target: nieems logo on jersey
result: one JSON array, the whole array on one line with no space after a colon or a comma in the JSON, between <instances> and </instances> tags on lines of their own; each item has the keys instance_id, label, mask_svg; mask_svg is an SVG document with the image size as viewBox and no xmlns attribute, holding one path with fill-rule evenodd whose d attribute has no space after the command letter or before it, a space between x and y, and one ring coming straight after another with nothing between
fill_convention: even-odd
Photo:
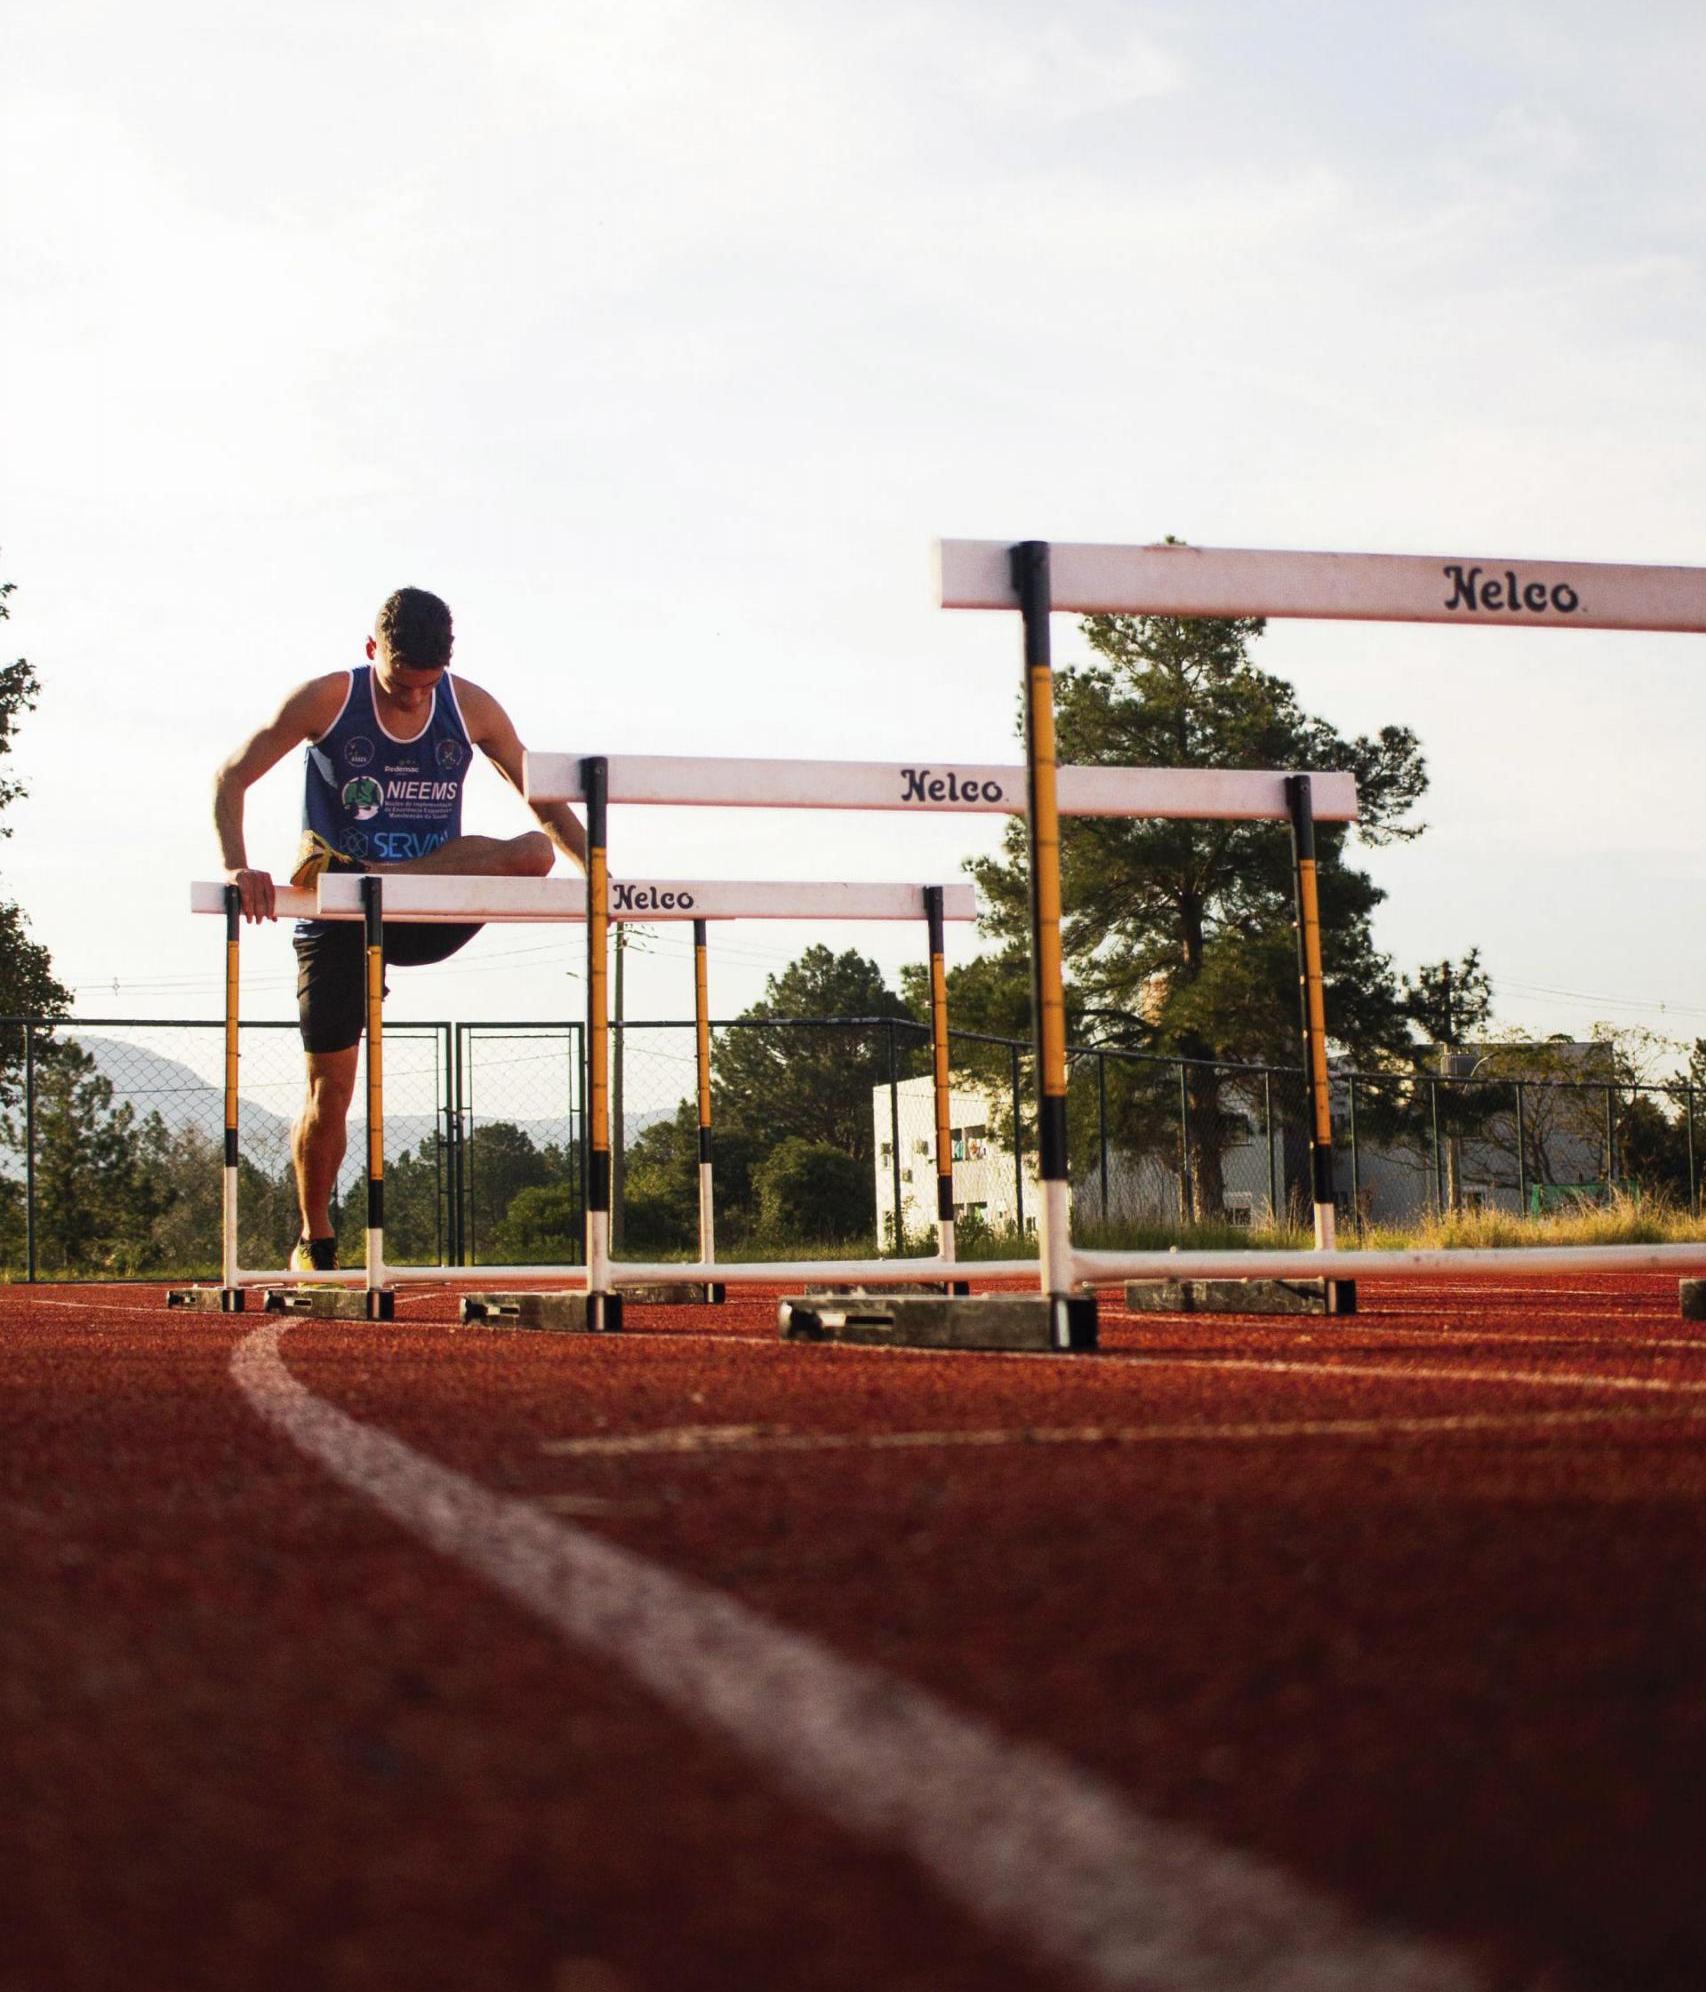
<instances>
[{"instance_id":1,"label":"nieems logo on jersey","mask_svg":"<svg viewBox=\"0 0 1706 1992\"><path fill-rule=\"evenodd\" d=\"M1003 803L1007 800L1006 789L1000 781L968 776L949 770L938 773L930 768L902 767L903 788L901 802L940 802L964 804Z\"/></svg>"},{"instance_id":2,"label":"nieems logo on jersey","mask_svg":"<svg viewBox=\"0 0 1706 1992\"><path fill-rule=\"evenodd\" d=\"M1578 612L1581 605L1577 593L1566 581L1552 584L1536 579L1523 580L1514 570L1506 570L1501 574L1487 575L1482 567L1448 563L1443 568L1444 577L1451 583L1452 592L1443 605L1449 610L1521 612L1537 615L1552 613L1567 615Z\"/></svg>"},{"instance_id":3,"label":"nieems logo on jersey","mask_svg":"<svg viewBox=\"0 0 1706 1992\"><path fill-rule=\"evenodd\" d=\"M459 792L460 784L453 781L435 781L411 777L406 779L390 779L385 784L384 799L388 804L407 803L449 803L454 801Z\"/></svg>"},{"instance_id":4,"label":"nieems logo on jersey","mask_svg":"<svg viewBox=\"0 0 1706 1992\"><path fill-rule=\"evenodd\" d=\"M695 906L695 897L691 892L670 890L654 886L631 884L612 881L610 887L611 912L689 911Z\"/></svg>"},{"instance_id":5,"label":"nieems logo on jersey","mask_svg":"<svg viewBox=\"0 0 1706 1992\"><path fill-rule=\"evenodd\" d=\"M384 801L384 794L378 781L369 776L360 775L347 782L341 792L342 805L359 821L368 820L377 814Z\"/></svg>"}]
</instances>

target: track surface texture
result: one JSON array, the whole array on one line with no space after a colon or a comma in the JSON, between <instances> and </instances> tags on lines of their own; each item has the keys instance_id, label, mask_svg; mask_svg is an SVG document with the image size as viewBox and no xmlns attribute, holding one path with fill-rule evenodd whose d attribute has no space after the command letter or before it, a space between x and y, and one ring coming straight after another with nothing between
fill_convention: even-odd
<instances>
[{"instance_id":1,"label":"track surface texture","mask_svg":"<svg viewBox=\"0 0 1706 1992\"><path fill-rule=\"evenodd\" d=\"M451 1293L406 1291L391 1325L167 1313L159 1288L8 1288L0 1309L0 1992L133 1988L965 1988L1094 1987L1682 1992L1706 1984L1706 1334L1677 1319L1675 1280L1366 1284L1352 1321L1129 1317L1105 1294L1101 1354L1071 1357L930 1354L781 1344L774 1293L743 1292L723 1308L632 1308L622 1336L593 1338L458 1329Z\"/></svg>"}]
</instances>

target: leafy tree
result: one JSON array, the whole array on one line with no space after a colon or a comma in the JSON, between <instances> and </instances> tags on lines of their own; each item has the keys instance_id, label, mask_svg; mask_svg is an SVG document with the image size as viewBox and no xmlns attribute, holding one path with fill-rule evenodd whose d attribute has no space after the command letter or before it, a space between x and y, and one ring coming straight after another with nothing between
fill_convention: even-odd
<instances>
[{"instance_id":1,"label":"leafy tree","mask_svg":"<svg viewBox=\"0 0 1706 1992\"><path fill-rule=\"evenodd\" d=\"M129 1102L114 1105L115 1089L89 1054L73 1043L43 1045L38 1054L35 1096L34 1163L38 1264L43 1272L128 1274L151 1270L160 1262L153 1226L172 1198L166 1171L172 1144L158 1113L141 1123ZM22 1148L25 1134L15 1115L5 1119L4 1136L11 1145Z\"/></svg>"},{"instance_id":2,"label":"leafy tree","mask_svg":"<svg viewBox=\"0 0 1706 1992\"><path fill-rule=\"evenodd\" d=\"M1414 978L1404 977L1402 1008L1428 1045L1448 1047L1461 1044L1486 1030L1494 1005L1491 980L1481 963L1479 949L1472 946L1459 961L1446 960L1420 966Z\"/></svg>"},{"instance_id":3,"label":"leafy tree","mask_svg":"<svg viewBox=\"0 0 1706 1992\"><path fill-rule=\"evenodd\" d=\"M493 1263L525 1266L579 1263L584 1247L584 1219L576 1189L566 1183L543 1183L518 1190L485 1245L489 1257Z\"/></svg>"},{"instance_id":4,"label":"leafy tree","mask_svg":"<svg viewBox=\"0 0 1706 1992\"><path fill-rule=\"evenodd\" d=\"M478 1125L464 1147L464 1180L467 1187L468 1221L475 1257L494 1257L493 1237L514 1199L524 1190L545 1185L558 1174L549 1155L541 1151L521 1128L509 1121L490 1121Z\"/></svg>"},{"instance_id":5,"label":"leafy tree","mask_svg":"<svg viewBox=\"0 0 1706 1992\"><path fill-rule=\"evenodd\" d=\"M868 1167L873 1155L872 1090L890 1077L887 1020L908 1021L907 1005L886 986L875 963L851 951L838 956L819 943L767 983L764 999L744 1013L739 1027L719 1032L713 1052L713 1110L718 1127L771 1142L793 1136L829 1145ZM762 1029L761 1019L831 1018L864 1020L866 1027ZM899 1045L917 1044L917 1032L902 1031Z\"/></svg>"},{"instance_id":6,"label":"leafy tree","mask_svg":"<svg viewBox=\"0 0 1706 1992\"><path fill-rule=\"evenodd\" d=\"M72 994L53 974L48 951L28 936L25 914L14 902L0 899L0 1017L25 1016L64 1017L68 1012ZM38 678L26 660L20 658L0 667L0 760L11 754L21 716L35 706L39 692ZM0 1103L16 1100L23 1057L23 1035L20 1029L0 1027ZM0 773L0 811L27 792L19 780ZM16 584L0 581L0 620L9 619L8 599ZM0 824L0 837L10 837L12 827Z\"/></svg>"},{"instance_id":7,"label":"leafy tree","mask_svg":"<svg viewBox=\"0 0 1706 1992\"><path fill-rule=\"evenodd\" d=\"M1476 1063L1473 1053L1463 1048L1466 1039L1485 1031L1492 1015L1493 990L1477 948L1471 947L1461 959L1421 965L1415 978L1403 978L1403 1009L1437 1063L1438 1071L1447 1080L1472 1077ZM1438 1102L1445 1139L1446 1202L1454 1212L1462 1207L1462 1152L1465 1139L1479 1136L1504 1105L1499 1088L1469 1084L1442 1086Z\"/></svg>"},{"instance_id":8,"label":"leafy tree","mask_svg":"<svg viewBox=\"0 0 1706 1992\"><path fill-rule=\"evenodd\" d=\"M698 1235L698 1114L695 1100L682 1101L672 1116L649 1124L630 1146L624 1186L625 1237L630 1245L660 1252L696 1250ZM769 1137L733 1120L713 1125L713 1147L717 1232L723 1244L749 1228L757 1214L753 1172L768 1144Z\"/></svg>"},{"instance_id":9,"label":"leafy tree","mask_svg":"<svg viewBox=\"0 0 1706 1992\"><path fill-rule=\"evenodd\" d=\"M1297 1062L1298 1011L1293 876L1288 836L1281 825L1079 818L1062 823L1063 948L1085 1010L1113 1013L1126 1044L1200 1061L1227 1059ZM1400 725L1350 739L1301 709L1289 684L1255 667L1248 652L1264 628L1261 620L1099 616L1083 622L1094 659L1059 671L1056 681L1058 750L1064 763L1113 765L1350 770L1358 781L1361 840L1372 845L1420 834L1406 819L1426 788L1425 767L1415 735ZM1375 948L1370 923L1382 891L1346 860L1347 826L1320 824L1316 836L1328 1030L1362 1060L1397 1059L1409 1042L1401 994L1389 961ZM1189 1068L1189 1205L1197 1218L1217 1217L1222 1204L1220 1076L1207 1063ZM1025 828L1017 820L1008 827L1005 855L969 866L986 900L988 930L1015 946L1028 934ZM1155 1137L1142 1119L1122 1131L1122 1145L1142 1147Z\"/></svg>"},{"instance_id":10,"label":"leafy tree","mask_svg":"<svg viewBox=\"0 0 1706 1992\"><path fill-rule=\"evenodd\" d=\"M780 1240L823 1241L838 1242L870 1232L874 1224L874 1185L871 1171L836 1147L793 1136L783 1141L766 1159L756 1174L761 1222L768 1236Z\"/></svg>"},{"instance_id":11,"label":"leafy tree","mask_svg":"<svg viewBox=\"0 0 1706 1992\"><path fill-rule=\"evenodd\" d=\"M422 1140L416 1150L406 1150L393 1161L387 1161L384 1192L385 1246L387 1260L398 1265L435 1263L444 1244L444 1196L446 1169L443 1138L436 1133Z\"/></svg>"}]
</instances>

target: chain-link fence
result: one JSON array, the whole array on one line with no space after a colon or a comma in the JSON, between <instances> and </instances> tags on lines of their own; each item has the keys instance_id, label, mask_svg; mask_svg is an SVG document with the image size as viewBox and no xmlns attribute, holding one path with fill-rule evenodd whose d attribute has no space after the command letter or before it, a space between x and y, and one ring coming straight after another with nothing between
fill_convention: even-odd
<instances>
[{"instance_id":1,"label":"chain-link fence","mask_svg":"<svg viewBox=\"0 0 1706 1992\"><path fill-rule=\"evenodd\" d=\"M213 1275L220 1263L224 1114L224 1025L196 1020L114 1019L83 1022L8 1021L3 1027L10 1056L0 1068L0 1267L13 1278ZM400 1263L441 1258L447 1246L448 1186L441 1134L450 1100L446 1025L399 1025L386 1033L386 1145L391 1248ZM256 1270L282 1266L299 1229L290 1134L304 1092L300 1042L293 1024L243 1024L239 1041L239 1257ZM359 1094L333 1205L344 1216L344 1250L359 1254L366 1127Z\"/></svg>"},{"instance_id":2,"label":"chain-link fence","mask_svg":"<svg viewBox=\"0 0 1706 1992\"><path fill-rule=\"evenodd\" d=\"M571 1265L584 1258L585 1158L583 1031L579 1024L505 1024L457 1025L452 1072L454 1105L450 1116L451 1231L446 1258L452 1264Z\"/></svg>"},{"instance_id":3,"label":"chain-link fence","mask_svg":"<svg viewBox=\"0 0 1706 1992\"><path fill-rule=\"evenodd\" d=\"M0 1273L12 1278L186 1277L217 1272L223 1139L223 1026L215 1020L0 1021ZM736 1019L711 1027L717 1250L725 1260L929 1250L937 1215L936 1121L928 1032L908 1019ZM1444 1211L1484 1208L1532 1215L1625 1192L1699 1212L1695 1090L1685 1083L1633 1086L1609 1077L1527 1077L1496 1069L1489 1053L1471 1071L1332 1074L1338 1194L1347 1223L1405 1225ZM387 1257L395 1264L576 1264L583 1258L586 1166L584 1035L581 1024L396 1024L385 1032ZM1308 1090L1297 1068L1184 1061L1093 1045L1070 1054L1068 1124L1075 1235L1087 1242L1210 1222L1257 1228L1308 1216ZM694 1027L687 1021L628 1022L612 1031L613 1230L618 1257L691 1257L697 1252L699 1147ZM955 1212L963 1251L1011 1250L1034 1230L1038 1203L1030 1046L1002 1038L955 1032L949 1118ZM241 1029L238 1253L246 1268L282 1266L298 1227L290 1134L302 1093L302 1061L294 1025L251 1023ZM359 1087L334 1205L344 1259L362 1253L365 1131Z\"/></svg>"}]
</instances>

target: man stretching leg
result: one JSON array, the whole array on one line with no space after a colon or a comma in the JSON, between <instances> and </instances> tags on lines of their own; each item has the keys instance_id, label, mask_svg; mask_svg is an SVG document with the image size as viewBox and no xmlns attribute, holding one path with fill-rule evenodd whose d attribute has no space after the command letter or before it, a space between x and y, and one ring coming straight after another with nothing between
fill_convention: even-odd
<instances>
[{"instance_id":1,"label":"man stretching leg","mask_svg":"<svg viewBox=\"0 0 1706 1992\"><path fill-rule=\"evenodd\" d=\"M227 880L238 888L244 917L252 921L277 917L272 875L247 863L243 825L247 789L296 746L306 743L303 842L292 882L309 884L324 871L544 876L560 851L585 868L587 843L581 823L565 805L531 804L542 829L504 840L461 833L462 791L474 747L481 749L519 794L523 786L523 748L510 719L490 693L448 671L453 635L450 611L438 596L406 587L385 600L366 648L368 664L310 680L289 694L277 714L226 761L215 778L214 816ZM329 1270L336 1266L330 1199L345 1152L347 1115L355 1087L365 1011L364 939L359 923L306 921L296 927L299 1016L306 1061L307 1097L292 1142L302 1226L291 1268ZM441 961L466 944L479 927L385 923L383 956L388 967Z\"/></svg>"}]
</instances>

